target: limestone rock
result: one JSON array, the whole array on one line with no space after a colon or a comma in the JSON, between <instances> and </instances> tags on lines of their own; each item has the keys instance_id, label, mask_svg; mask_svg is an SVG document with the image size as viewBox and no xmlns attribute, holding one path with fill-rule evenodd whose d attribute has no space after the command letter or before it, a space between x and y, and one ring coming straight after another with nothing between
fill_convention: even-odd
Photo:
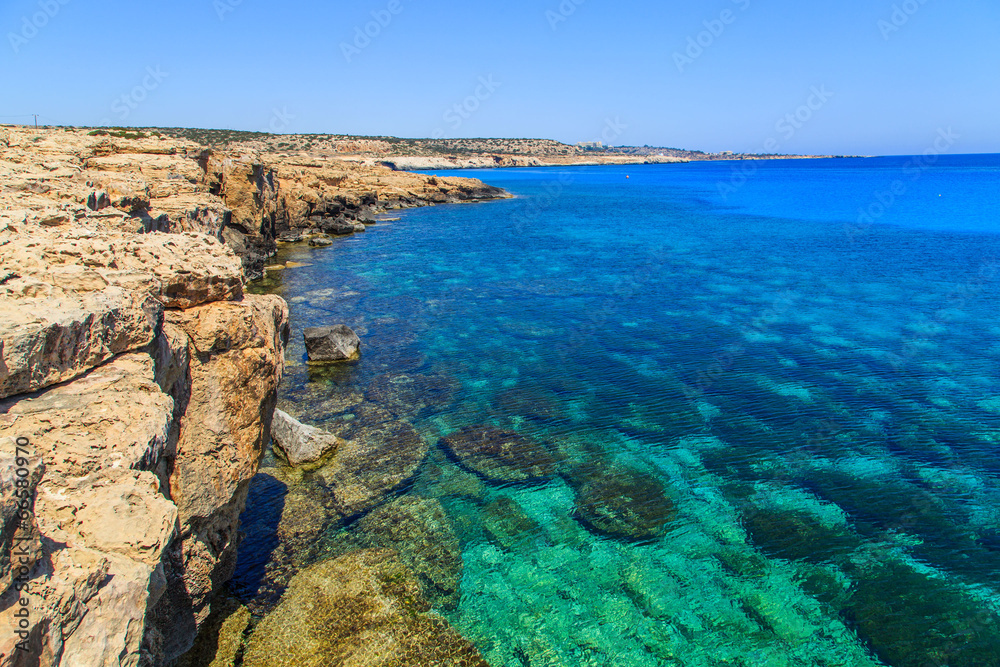
<instances>
[{"instance_id":1,"label":"limestone rock","mask_svg":"<svg viewBox=\"0 0 1000 667\"><path fill-rule=\"evenodd\" d=\"M434 605L453 609L458 603L462 567L461 548L450 520L438 501L410 496L403 496L373 511L359 521L354 532L359 538L361 545L372 548L396 549L401 560L415 575L420 583L422 594Z\"/></svg>"},{"instance_id":2,"label":"limestone rock","mask_svg":"<svg viewBox=\"0 0 1000 667\"><path fill-rule=\"evenodd\" d=\"M174 407L172 399L161 392L154 380L153 361L147 354L136 353L120 356L71 383L51 388L35 396L0 403L0 436L28 438L32 449L47 461L46 484L68 485L105 470L153 470L164 453Z\"/></svg>"},{"instance_id":3,"label":"limestone rock","mask_svg":"<svg viewBox=\"0 0 1000 667\"><path fill-rule=\"evenodd\" d=\"M477 650L449 626L443 618L429 613L429 605L420 592L419 583L391 550L367 550L311 566L295 577L277 609L257 626L250 638L244 658L244 667L318 667L328 665L364 665L372 667L452 667L488 667Z\"/></svg>"},{"instance_id":4,"label":"limestone rock","mask_svg":"<svg viewBox=\"0 0 1000 667\"><path fill-rule=\"evenodd\" d=\"M170 552L167 573L169 590L154 613L156 630L161 634L166 659L174 659L189 649L197 626L207 617L212 593L231 577L236 563L239 517L244 509L250 482L258 469L270 429L283 363L283 353L288 334L288 307L281 298L271 296L247 296L240 302L208 304L183 311L169 311L167 321L190 337L190 385L186 410L181 420L175 453L168 454L170 494L178 508L181 536Z\"/></svg>"},{"instance_id":5,"label":"limestone rock","mask_svg":"<svg viewBox=\"0 0 1000 667\"><path fill-rule=\"evenodd\" d=\"M79 294L23 280L13 280L0 286L0 398L39 390L48 386L76 378L116 355L144 347L152 341L161 316L161 307L148 295L128 291L119 287L108 287L97 292Z\"/></svg>"},{"instance_id":6,"label":"limestone rock","mask_svg":"<svg viewBox=\"0 0 1000 667\"><path fill-rule=\"evenodd\" d=\"M543 481L558 472L559 460L541 443L512 431L503 430L488 426L468 426L442 439L441 443L449 453L465 466L490 481L502 483Z\"/></svg>"},{"instance_id":7,"label":"limestone rock","mask_svg":"<svg viewBox=\"0 0 1000 667\"><path fill-rule=\"evenodd\" d=\"M311 328L305 329L304 336L309 362L318 363L357 360L360 356L361 341L355 332L345 325L338 325L333 327Z\"/></svg>"},{"instance_id":8,"label":"limestone rock","mask_svg":"<svg viewBox=\"0 0 1000 667\"><path fill-rule=\"evenodd\" d=\"M16 397L0 405L0 441L27 438L29 448L48 462L46 473L37 486L35 513L45 553L33 571L26 599L30 613L29 659L44 665L79 664L106 666L137 665L140 657L147 611L164 592L163 558L177 528L177 507L162 493L159 479L151 472L164 452L175 403L154 382L153 360L146 354L124 354L71 382L28 397ZM16 624L15 605L0 613L0 634Z\"/></svg>"},{"instance_id":9,"label":"limestone rock","mask_svg":"<svg viewBox=\"0 0 1000 667\"><path fill-rule=\"evenodd\" d=\"M286 413L280 410L275 410L271 430L273 444L282 452L290 464L295 466L320 460L329 453L334 452L344 441L331 434L314 427L303 424Z\"/></svg>"},{"instance_id":10,"label":"limestone rock","mask_svg":"<svg viewBox=\"0 0 1000 667\"><path fill-rule=\"evenodd\" d=\"M58 547L33 570L27 591L19 591L12 587L0 600L0 654L4 658L14 655L16 643L27 641L29 650L26 659L31 663L48 666L60 664L66 641L77 629L102 585L107 581L111 564L107 556L89 549ZM22 628L19 619L13 615L21 608L20 600L28 601L28 628ZM104 666L102 662L88 662L83 664Z\"/></svg>"},{"instance_id":11,"label":"limestone rock","mask_svg":"<svg viewBox=\"0 0 1000 667\"><path fill-rule=\"evenodd\" d=\"M123 469L115 469L93 481L77 482L65 488L46 483L41 486L37 501L39 523L46 537L73 547L89 548L106 554L115 553L155 568L174 534L177 517L177 507L159 492L159 482L151 472Z\"/></svg>"},{"instance_id":12,"label":"limestone rock","mask_svg":"<svg viewBox=\"0 0 1000 667\"><path fill-rule=\"evenodd\" d=\"M674 503L668 498L662 484L650 474L630 468L610 466L602 466L576 472L571 481L576 493L575 516L584 525L596 533L634 541L645 541L664 536L677 513Z\"/></svg>"},{"instance_id":13,"label":"limestone rock","mask_svg":"<svg viewBox=\"0 0 1000 667\"><path fill-rule=\"evenodd\" d=\"M213 238L198 234L127 234L70 229L65 231L24 233L13 236L0 261L0 267L20 277L77 292L93 292L111 285L135 292L144 291L154 296L167 308L188 308L205 302L240 299L243 289L243 276L240 261L232 251ZM5 291L8 297L35 296L31 293L16 294L10 287Z\"/></svg>"},{"instance_id":14,"label":"limestone rock","mask_svg":"<svg viewBox=\"0 0 1000 667\"><path fill-rule=\"evenodd\" d=\"M329 489L333 497L334 508L345 521L369 511L413 478L427 454L429 446L411 425L396 420L380 424L360 426L347 433L348 439L338 450L336 455L323 467L316 471L315 477Z\"/></svg>"}]
</instances>

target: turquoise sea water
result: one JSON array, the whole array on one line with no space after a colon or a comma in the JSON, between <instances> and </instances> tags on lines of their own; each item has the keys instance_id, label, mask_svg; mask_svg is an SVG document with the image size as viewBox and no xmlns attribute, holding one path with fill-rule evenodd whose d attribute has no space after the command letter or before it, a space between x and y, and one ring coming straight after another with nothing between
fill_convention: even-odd
<instances>
[{"instance_id":1,"label":"turquoise sea water","mask_svg":"<svg viewBox=\"0 0 1000 667\"><path fill-rule=\"evenodd\" d=\"M325 250L286 246L275 261L311 264L282 272L265 287L291 301L293 333L282 400L317 425L335 428L376 378L401 376L411 387L431 386L410 421L432 446L427 460L402 493L439 500L459 539L463 567L458 605L440 610L495 666L820 665L965 666L1000 665L1000 199L1000 156L949 156L927 163L921 157L462 172L511 191L517 198L490 203L413 210ZM473 424L519 432L551 454L552 474L523 484L485 478L437 443ZM361 332L365 353L360 363L334 375L312 374L303 363L302 328L343 322ZM249 597L272 540L259 533L274 497L258 484L244 518L249 530L234 587Z\"/></svg>"}]
</instances>

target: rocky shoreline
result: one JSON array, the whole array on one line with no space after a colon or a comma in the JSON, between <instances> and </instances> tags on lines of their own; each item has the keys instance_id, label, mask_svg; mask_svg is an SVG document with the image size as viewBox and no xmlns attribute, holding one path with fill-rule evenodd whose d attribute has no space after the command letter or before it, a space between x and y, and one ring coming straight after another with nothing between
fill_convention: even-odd
<instances>
[{"instance_id":1,"label":"rocky shoreline","mask_svg":"<svg viewBox=\"0 0 1000 667\"><path fill-rule=\"evenodd\" d=\"M212 151L192 142L162 137L114 137L77 130L0 128L0 508L0 665L158 666L172 664L189 649L208 618L217 592L232 575L239 541L239 518L269 440L289 329L287 305L279 297L244 294L245 281L260 276L279 239L360 231L379 213L400 208L503 197L506 193L471 179L437 178L321 159L266 159L259 154ZM341 571L397 572L389 556L372 554L365 563L340 563ZM418 621L466 657L475 653L435 618ZM409 594L399 602L402 618L427 611L423 602L415 612Z\"/></svg>"}]
</instances>

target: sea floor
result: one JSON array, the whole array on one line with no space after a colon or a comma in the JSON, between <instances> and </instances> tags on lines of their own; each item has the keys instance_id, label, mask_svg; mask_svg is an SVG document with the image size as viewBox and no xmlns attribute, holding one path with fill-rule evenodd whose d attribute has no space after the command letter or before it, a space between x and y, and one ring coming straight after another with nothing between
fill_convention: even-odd
<instances>
[{"instance_id":1,"label":"sea floor","mask_svg":"<svg viewBox=\"0 0 1000 667\"><path fill-rule=\"evenodd\" d=\"M678 665L964 667L1000 665L1000 327L996 305L1000 236L887 226L850 234L830 222L748 215L706 203L689 184L675 184L661 172L632 171L628 192L619 168L490 178L522 196L510 201L412 211L325 250L285 245L274 262L290 265L252 288L284 296L291 304L293 331L279 408L333 432L386 438L385 457L337 464L366 488L364 500L348 503L332 467L293 471L270 454L251 492L234 591L259 615L269 610L289 577L306 564L368 546L394 547L418 574L429 600L496 667ZM304 364L303 327L343 323L357 330L364 344L360 363L324 369Z\"/></svg>"}]
</instances>

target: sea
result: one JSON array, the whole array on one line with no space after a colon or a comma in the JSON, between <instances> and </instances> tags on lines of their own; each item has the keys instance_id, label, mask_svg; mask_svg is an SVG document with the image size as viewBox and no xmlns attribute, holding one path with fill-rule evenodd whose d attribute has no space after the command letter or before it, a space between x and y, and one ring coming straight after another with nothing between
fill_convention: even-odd
<instances>
[{"instance_id":1,"label":"sea","mask_svg":"<svg viewBox=\"0 0 1000 667\"><path fill-rule=\"evenodd\" d=\"M433 508L434 530L388 545L403 551L425 548L428 534L449 536L457 586L434 607L496 667L816 666L981 667L1000 662L1000 155L926 155L920 156L460 171L436 175L477 177L514 195L507 200L406 210L326 249L284 245L273 262L289 266L252 287L290 301L292 334L279 406L308 423L335 431L359 415L358 406L381 401L419 432L428 453L413 475L378 501ZM276 550L275 523L295 485L280 459L269 454L250 494L233 593L249 604L262 598ZM306 365L302 330L343 323L357 330L364 346L361 361L328 373ZM290 568L294 570L364 542L365 517L324 524ZM312 492L306 475L295 508Z\"/></svg>"}]
</instances>

